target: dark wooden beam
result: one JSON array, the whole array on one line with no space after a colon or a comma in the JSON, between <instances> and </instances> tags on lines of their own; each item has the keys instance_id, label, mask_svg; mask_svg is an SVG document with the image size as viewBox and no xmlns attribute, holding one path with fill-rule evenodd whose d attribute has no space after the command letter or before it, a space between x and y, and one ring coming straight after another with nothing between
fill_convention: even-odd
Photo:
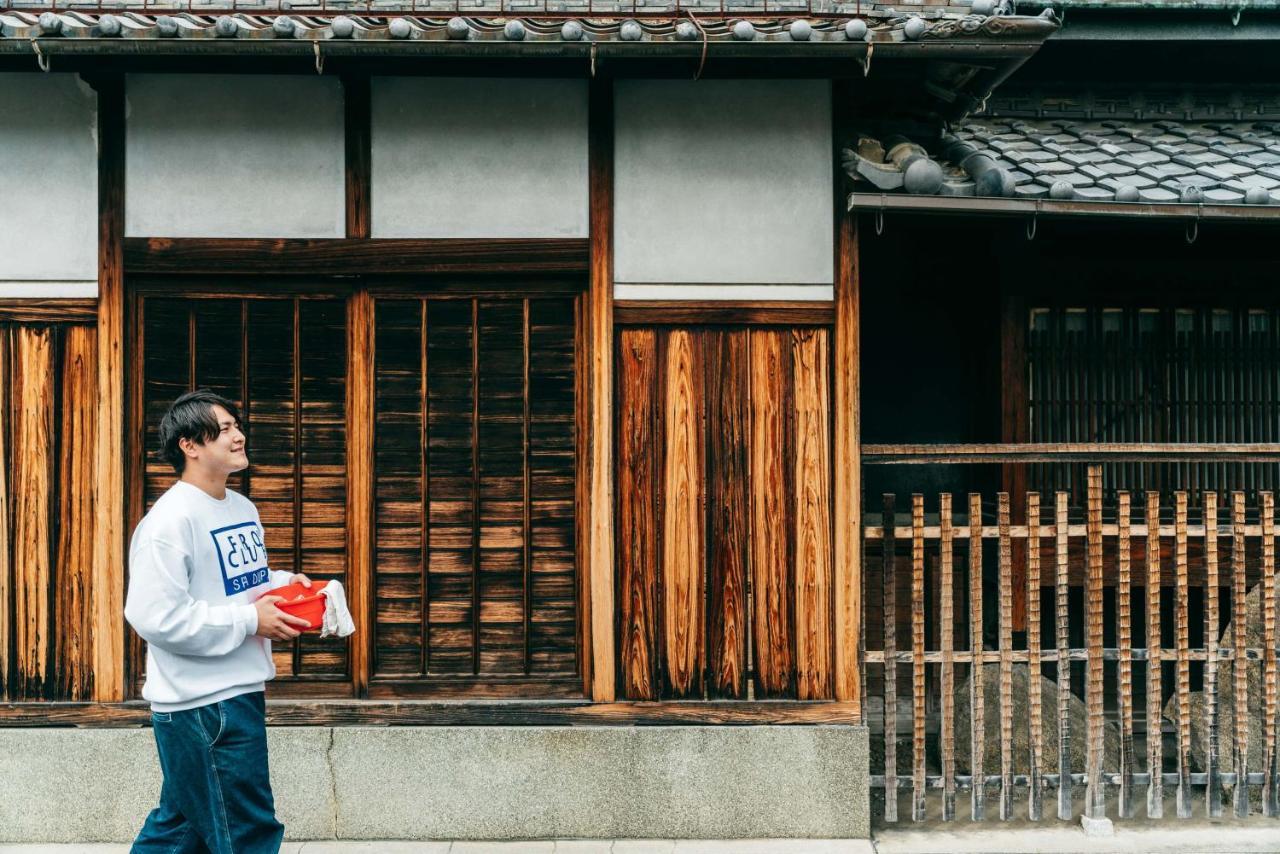
<instances>
[{"instance_id":1,"label":"dark wooden beam","mask_svg":"<svg viewBox=\"0 0 1280 854\"><path fill-rule=\"evenodd\" d=\"M1030 440L1029 394L1027 378L1028 367L1026 355L1028 319L1027 306L1023 295L1006 287L1002 289L1000 331L1001 363L1001 442L1008 444L1024 443ZM1011 585L1013 593L1012 624L1014 631L1025 632L1027 627L1026 588L1026 552L1024 542L1014 543L1011 565ZM1025 524L1028 474L1026 465L1004 464L1001 470L1002 490L1011 496L1012 524Z\"/></svg>"},{"instance_id":2,"label":"dark wooden beam","mask_svg":"<svg viewBox=\"0 0 1280 854\"><path fill-rule=\"evenodd\" d=\"M268 700L265 721L272 726L544 726L606 725L623 726L722 725L823 725L859 723L855 710L850 704L837 702L753 701L594 703L584 701L437 701ZM39 728L62 727L138 727L150 724L150 708L147 703L0 703L0 726Z\"/></svg>"},{"instance_id":3,"label":"dark wooden beam","mask_svg":"<svg viewBox=\"0 0 1280 854\"><path fill-rule=\"evenodd\" d=\"M130 274L186 274L308 276L481 274L582 273L587 271L588 243L587 239L375 239L175 238L153 237L124 240L124 265Z\"/></svg>"},{"instance_id":4,"label":"dark wooden beam","mask_svg":"<svg viewBox=\"0 0 1280 854\"><path fill-rule=\"evenodd\" d=\"M97 322L98 301L93 298L50 298L48 299L0 299L0 322L23 323L52 323L93 324Z\"/></svg>"},{"instance_id":5,"label":"dark wooden beam","mask_svg":"<svg viewBox=\"0 0 1280 854\"><path fill-rule=\"evenodd\" d=\"M614 304L614 323L618 325L637 326L682 325L728 325L827 326L833 324L835 314L834 303L826 301L730 301L617 300Z\"/></svg>"},{"instance_id":6,"label":"dark wooden beam","mask_svg":"<svg viewBox=\"0 0 1280 854\"><path fill-rule=\"evenodd\" d=\"M343 75L342 82L344 96L345 162L345 221L347 238L369 238L371 234L371 114L369 77L361 75Z\"/></svg>"}]
</instances>

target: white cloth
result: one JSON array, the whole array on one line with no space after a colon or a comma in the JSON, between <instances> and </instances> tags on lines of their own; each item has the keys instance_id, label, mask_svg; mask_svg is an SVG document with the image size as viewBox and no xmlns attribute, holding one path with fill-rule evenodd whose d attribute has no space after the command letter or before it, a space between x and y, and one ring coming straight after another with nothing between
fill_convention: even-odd
<instances>
[{"instance_id":1,"label":"white cloth","mask_svg":"<svg viewBox=\"0 0 1280 854\"><path fill-rule=\"evenodd\" d=\"M290 572L270 570L258 511L248 499L230 490L219 500L193 485L178 480L155 504L134 531L129 552L129 581L124 617L147 643L146 678L142 694L158 712L180 711L263 689L265 681L276 676L269 639L256 636L257 614L253 602L268 590L288 583Z\"/></svg>"},{"instance_id":2,"label":"white cloth","mask_svg":"<svg viewBox=\"0 0 1280 854\"><path fill-rule=\"evenodd\" d=\"M333 580L328 582L320 592L325 598L325 609L322 619L320 638L334 636L342 638L351 635L355 630L354 622L348 608L345 597L345 591L340 581Z\"/></svg>"}]
</instances>

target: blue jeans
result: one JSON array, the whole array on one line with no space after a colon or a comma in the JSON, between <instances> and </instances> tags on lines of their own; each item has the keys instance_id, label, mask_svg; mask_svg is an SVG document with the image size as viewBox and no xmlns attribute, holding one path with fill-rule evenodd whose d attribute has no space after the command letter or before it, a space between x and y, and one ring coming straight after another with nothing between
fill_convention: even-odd
<instances>
[{"instance_id":1,"label":"blue jeans","mask_svg":"<svg viewBox=\"0 0 1280 854\"><path fill-rule=\"evenodd\" d=\"M201 707L172 713L152 713L152 723L164 779L159 806L150 812L131 850L131 854L278 854L285 827L276 819L269 775L263 692L253 692Z\"/></svg>"}]
</instances>

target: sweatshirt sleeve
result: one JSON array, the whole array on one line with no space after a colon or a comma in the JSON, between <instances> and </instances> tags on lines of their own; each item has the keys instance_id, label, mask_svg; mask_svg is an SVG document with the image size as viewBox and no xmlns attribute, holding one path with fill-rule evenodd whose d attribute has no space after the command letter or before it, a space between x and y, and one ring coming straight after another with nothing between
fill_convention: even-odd
<instances>
[{"instance_id":1,"label":"sweatshirt sleeve","mask_svg":"<svg viewBox=\"0 0 1280 854\"><path fill-rule=\"evenodd\" d=\"M257 630L257 612L254 604L214 605L194 599L189 595L186 568L187 554L162 540L150 538L130 552L130 577L125 610L126 619L139 635L149 643L170 653L197 656L218 656L227 654L236 649Z\"/></svg>"},{"instance_id":2,"label":"sweatshirt sleeve","mask_svg":"<svg viewBox=\"0 0 1280 854\"><path fill-rule=\"evenodd\" d=\"M271 573L271 589L274 589L285 586L290 583L290 580L293 574L289 571L285 570L273 570Z\"/></svg>"}]
</instances>

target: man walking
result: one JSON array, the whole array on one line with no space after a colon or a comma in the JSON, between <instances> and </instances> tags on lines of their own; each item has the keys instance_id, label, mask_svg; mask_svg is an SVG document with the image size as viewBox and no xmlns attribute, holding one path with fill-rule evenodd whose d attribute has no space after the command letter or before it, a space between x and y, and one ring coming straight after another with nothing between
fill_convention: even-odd
<instances>
[{"instance_id":1,"label":"man walking","mask_svg":"<svg viewBox=\"0 0 1280 854\"><path fill-rule=\"evenodd\" d=\"M136 854L200 852L215 854L277 854L284 827L276 818L269 776L265 724L264 683L275 676L270 640L290 641L307 622L275 607L281 597L262 594L296 580L311 587L305 575L269 570L259 513L248 499L226 488L227 476L246 468L245 438L234 403L209 391L195 391L179 397L164 415L159 430L162 453L180 478L154 505L134 532L130 550L126 620L148 644L143 697L151 702L153 728L163 775L161 795L132 846Z\"/></svg>"}]
</instances>

